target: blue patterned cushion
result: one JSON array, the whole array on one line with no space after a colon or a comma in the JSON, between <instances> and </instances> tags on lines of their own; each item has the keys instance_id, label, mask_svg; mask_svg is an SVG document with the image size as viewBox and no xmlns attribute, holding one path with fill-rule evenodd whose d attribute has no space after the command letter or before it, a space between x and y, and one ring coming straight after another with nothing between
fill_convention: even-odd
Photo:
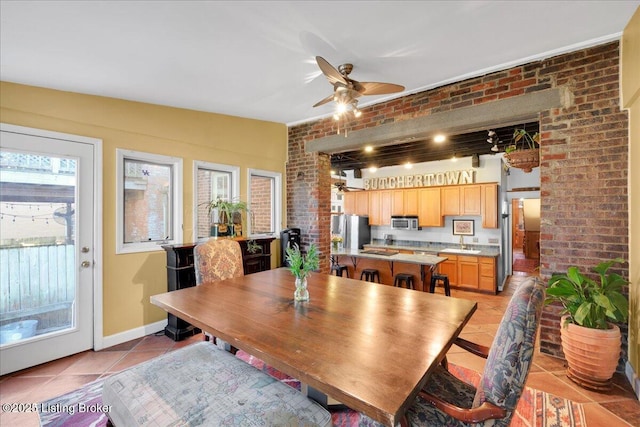
<instances>
[{"instance_id":1,"label":"blue patterned cushion","mask_svg":"<svg viewBox=\"0 0 640 427\"><path fill-rule=\"evenodd\" d=\"M270 425L303 426L331 426L331 416L329 412L296 390L282 383L232 355L207 342L201 342L166 354L109 377L105 380L103 390L103 404L111 406L108 415L116 427L125 426L266 426Z\"/></svg>"},{"instance_id":2,"label":"blue patterned cushion","mask_svg":"<svg viewBox=\"0 0 640 427\"><path fill-rule=\"evenodd\" d=\"M487 420L483 423L473 424L480 426L508 426L523 390L533 355L536 335L545 295L545 285L533 278L520 284L512 297L503 317L487 358L484 371L477 389L461 381L441 367L434 372L424 390L429 393L457 406L465 408L475 408L487 401L506 410L508 414L504 418ZM418 398L406 414L411 426L465 426L470 425L452 418L438 410L426 401Z\"/></svg>"}]
</instances>

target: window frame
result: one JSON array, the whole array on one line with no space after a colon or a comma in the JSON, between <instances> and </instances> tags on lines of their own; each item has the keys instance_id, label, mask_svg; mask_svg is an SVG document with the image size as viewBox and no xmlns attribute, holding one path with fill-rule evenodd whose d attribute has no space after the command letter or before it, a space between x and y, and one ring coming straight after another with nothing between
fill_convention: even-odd
<instances>
[{"instance_id":1,"label":"window frame","mask_svg":"<svg viewBox=\"0 0 640 427\"><path fill-rule=\"evenodd\" d=\"M251 209L251 180L252 176L256 176L270 178L274 180L274 186L272 204L272 213L273 233L253 234L252 221L248 219L248 232L247 234L249 238L270 237L278 237L281 230L282 216L282 173L272 171L249 168L247 172L247 204Z\"/></svg>"},{"instance_id":2,"label":"window frame","mask_svg":"<svg viewBox=\"0 0 640 427\"><path fill-rule=\"evenodd\" d=\"M194 160L193 165L193 192L194 196L193 201L193 241L196 242L207 240L209 238L198 237L198 202L197 198L198 190L198 171L202 169L204 170L211 171L227 172L231 174L231 200L239 200L240 196L240 167L238 166L230 165Z\"/></svg>"},{"instance_id":3,"label":"window frame","mask_svg":"<svg viewBox=\"0 0 640 427\"><path fill-rule=\"evenodd\" d=\"M183 242L183 158L123 149L116 149L116 254L148 252L163 250L161 245L182 244ZM173 238L161 241L124 243L124 164L126 160L154 163L171 167L171 195L169 199L172 204L170 211L173 234Z\"/></svg>"}]
</instances>

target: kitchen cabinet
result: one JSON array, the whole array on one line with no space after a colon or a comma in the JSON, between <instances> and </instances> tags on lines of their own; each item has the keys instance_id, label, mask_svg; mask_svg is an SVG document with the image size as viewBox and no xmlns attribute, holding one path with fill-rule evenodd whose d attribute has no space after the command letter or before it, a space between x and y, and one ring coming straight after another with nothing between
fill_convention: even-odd
<instances>
[{"instance_id":1,"label":"kitchen cabinet","mask_svg":"<svg viewBox=\"0 0 640 427\"><path fill-rule=\"evenodd\" d=\"M484 291L495 293L496 285L496 259L488 257L479 257L479 290Z\"/></svg>"},{"instance_id":2,"label":"kitchen cabinet","mask_svg":"<svg viewBox=\"0 0 640 427\"><path fill-rule=\"evenodd\" d=\"M480 216L482 212L481 209L481 185L468 185L459 187L460 191L460 215L471 215Z\"/></svg>"},{"instance_id":3,"label":"kitchen cabinet","mask_svg":"<svg viewBox=\"0 0 640 427\"><path fill-rule=\"evenodd\" d=\"M446 187L441 187L441 216L451 215L456 216L460 215L460 188L456 186L450 186Z\"/></svg>"},{"instance_id":4,"label":"kitchen cabinet","mask_svg":"<svg viewBox=\"0 0 640 427\"><path fill-rule=\"evenodd\" d=\"M343 194L344 204L344 213L349 214L364 216L369 216L369 194L372 191L352 191L350 192L346 192Z\"/></svg>"},{"instance_id":5,"label":"kitchen cabinet","mask_svg":"<svg viewBox=\"0 0 640 427\"><path fill-rule=\"evenodd\" d=\"M499 228L498 213L498 188L497 184L482 184L481 186L482 228Z\"/></svg>"},{"instance_id":6,"label":"kitchen cabinet","mask_svg":"<svg viewBox=\"0 0 640 427\"><path fill-rule=\"evenodd\" d=\"M468 288L478 289L479 285L479 270L478 257L458 256L458 286Z\"/></svg>"},{"instance_id":7,"label":"kitchen cabinet","mask_svg":"<svg viewBox=\"0 0 640 427\"><path fill-rule=\"evenodd\" d=\"M419 222L419 226L426 227L443 227L443 217L441 214L441 199L440 188L420 188L418 192L419 208L418 212Z\"/></svg>"},{"instance_id":8,"label":"kitchen cabinet","mask_svg":"<svg viewBox=\"0 0 640 427\"><path fill-rule=\"evenodd\" d=\"M418 215L419 211L419 203L418 188L414 188L410 189L405 189L400 191L403 191L404 211L403 215Z\"/></svg>"},{"instance_id":9,"label":"kitchen cabinet","mask_svg":"<svg viewBox=\"0 0 640 427\"><path fill-rule=\"evenodd\" d=\"M447 257L447 260L439 265L438 269L439 273L448 275L451 286L469 290L474 290L485 293L491 293L495 294L497 290L496 273L496 258L492 257L457 255L449 253L439 253L439 256Z\"/></svg>"},{"instance_id":10,"label":"kitchen cabinet","mask_svg":"<svg viewBox=\"0 0 640 427\"><path fill-rule=\"evenodd\" d=\"M391 215L404 215L404 190L390 190L391 194Z\"/></svg>"},{"instance_id":11,"label":"kitchen cabinet","mask_svg":"<svg viewBox=\"0 0 640 427\"><path fill-rule=\"evenodd\" d=\"M393 198L394 190L383 190L379 191L370 191L368 200L369 206L368 212L369 218L369 225L384 225L389 226L393 208Z\"/></svg>"},{"instance_id":12,"label":"kitchen cabinet","mask_svg":"<svg viewBox=\"0 0 640 427\"><path fill-rule=\"evenodd\" d=\"M457 285L457 256L449 253L442 253L438 255L448 259L438 265L438 272L441 274L447 275L451 286Z\"/></svg>"}]
</instances>

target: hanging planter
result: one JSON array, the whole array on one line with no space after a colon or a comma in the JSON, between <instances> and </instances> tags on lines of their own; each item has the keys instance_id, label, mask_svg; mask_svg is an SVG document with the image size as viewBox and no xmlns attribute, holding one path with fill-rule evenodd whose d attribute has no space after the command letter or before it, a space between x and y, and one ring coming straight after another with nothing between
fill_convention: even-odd
<instances>
[{"instance_id":1,"label":"hanging planter","mask_svg":"<svg viewBox=\"0 0 640 427\"><path fill-rule=\"evenodd\" d=\"M506 147L505 152L505 159L510 167L522 169L526 173L530 173L532 169L540 165L539 149L540 135L537 131L534 135L530 135L525 129L520 129L516 128L513 135L512 144Z\"/></svg>"},{"instance_id":2,"label":"hanging planter","mask_svg":"<svg viewBox=\"0 0 640 427\"><path fill-rule=\"evenodd\" d=\"M510 152L505 154L505 158L507 161L510 167L521 169L526 173L532 172L532 169L540 165L539 151L538 147L534 149L518 150Z\"/></svg>"}]
</instances>

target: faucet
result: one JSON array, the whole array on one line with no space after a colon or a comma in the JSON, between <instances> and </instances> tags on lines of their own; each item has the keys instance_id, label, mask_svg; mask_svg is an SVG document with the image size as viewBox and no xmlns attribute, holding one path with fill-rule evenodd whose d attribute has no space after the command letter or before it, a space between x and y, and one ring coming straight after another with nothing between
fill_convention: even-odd
<instances>
[{"instance_id":1,"label":"faucet","mask_svg":"<svg viewBox=\"0 0 640 427\"><path fill-rule=\"evenodd\" d=\"M465 247L464 240L464 236L462 235L460 235L460 247L463 251L464 250L466 246Z\"/></svg>"}]
</instances>

